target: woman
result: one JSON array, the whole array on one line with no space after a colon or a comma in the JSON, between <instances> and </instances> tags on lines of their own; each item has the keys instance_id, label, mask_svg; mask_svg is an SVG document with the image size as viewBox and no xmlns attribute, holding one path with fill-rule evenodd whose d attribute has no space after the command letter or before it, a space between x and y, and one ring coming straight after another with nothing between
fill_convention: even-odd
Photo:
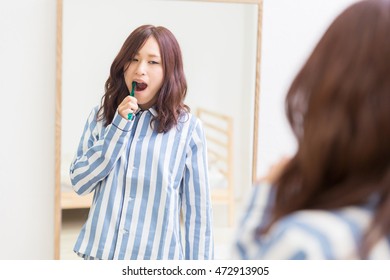
<instances>
[{"instance_id":1,"label":"woman","mask_svg":"<svg viewBox=\"0 0 390 280\"><path fill-rule=\"evenodd\" d=\"M93 109L88 119L74 160L70 169L71 180L75 190L80 196L94 191L94 197L87 221L83 227L73 250L81 257L87 259L213 259L213 242L211 218L211 208L207 167L206 144L201 123L189 112L189 108L183 103L187 89L180 48L173 34L167 28L145 25L137 28L129 35L112 64L109 77L105 85L105 91L100 108ZM184 243L181 237L181 223L185 224ZM133 91L134 82L134 97L128 94Z\"/></svg>"},{"instance_id":2,"label":"woman","mask_svg":"<svg viewBox=\"0 0 390 280\"><path fill-rule=\"evenodd\" d=\"M236 258L250 259L390 259L390 253L390 89L390 0L369 0L355 3L338 16L328 29L291 85L286 100L287 116L297 140L298 147L294 157L272 170L271 180L264 180L256 186L246 213L242 220L235 247Z\"/></svg>"}]
</instances>

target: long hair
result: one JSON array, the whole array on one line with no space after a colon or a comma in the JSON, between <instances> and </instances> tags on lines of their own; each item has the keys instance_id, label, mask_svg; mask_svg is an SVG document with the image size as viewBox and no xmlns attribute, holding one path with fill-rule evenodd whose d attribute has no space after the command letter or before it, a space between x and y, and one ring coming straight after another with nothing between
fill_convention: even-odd
<instances>
[{"instance_id":1,"label":"long hair","mask_svg":"<svg viewBox=\"0 0 390 280\"><path fill-rule=\"evenodd\" d=\"M381 237L390 233L390 48L390 0L367 0L353 4L338 16L330 26L294 80L287 94L285 102L287 116L297 141L297 151L275 183L276 192L275 203L272 213L271 221L262 232L267 232L277 220L295 211L307 209L317 209L330 210L352 205L366 204L374 196L378 198L372 223L365 235L360 249L361 256L366 257L369 251Z\"/></svg>"},{"instance_id":2,"label":"long hair","mask_svg":"<svg viewBox=\"0 0 390 280\"><path fill-rule=\"evenodd\" d=\"M184 112L189 112L189 107L183 103L187 92L187 84L184 72L182 56L180 47L174 35L166 28L161 26L144 25L137 28L128 36L118 54L115 58L110 69L110 74L105 84L105 92L98 114L98 120L104 120L105 127L111 123L118 106L129 93L128 89L125 83L124 74L126 64L133 59L136 54L150 36L155 38L160 48L164 77L163 85L157 94L156 109L159 115L153 118L152 122L156 121L156 127L158 132L166 132L178 123L180 115Z\"/></svg>"}]
</instances>

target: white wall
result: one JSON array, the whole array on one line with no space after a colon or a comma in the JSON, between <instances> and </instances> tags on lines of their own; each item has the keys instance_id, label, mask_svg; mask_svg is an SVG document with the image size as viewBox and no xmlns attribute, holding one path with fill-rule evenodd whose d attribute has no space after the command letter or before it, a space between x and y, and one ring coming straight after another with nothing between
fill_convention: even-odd
<instances>
[{"instance_id":1,"label":"white wall","mask_svg":"<svg viewBox=\"0 0 390 280\"><path fill-rule=\"evenodd\" d=\"M348 5L357 1L355 0L264 0L261 78L259 121L258 164L258 174L262 175L267 171L271 164L275 163L281 156L292 154L296 148L296 144L285 116L284 107L284 98L293 79L318 41L334 18Z\"/></svg>"},{"instance_id":2,"label":"white wall","mask_svg":"<svg viewBox=\"0 0 390 280\"><path fill-rule=\"evenodd\" d=\"M52 259L54 254L54 141L55 65L56 0L10 0L0 2L0 87L1 101L0 118L2 123L0 141L0 221L1 225L0 236L0 259Z\"/></svg>"}]
</instances>

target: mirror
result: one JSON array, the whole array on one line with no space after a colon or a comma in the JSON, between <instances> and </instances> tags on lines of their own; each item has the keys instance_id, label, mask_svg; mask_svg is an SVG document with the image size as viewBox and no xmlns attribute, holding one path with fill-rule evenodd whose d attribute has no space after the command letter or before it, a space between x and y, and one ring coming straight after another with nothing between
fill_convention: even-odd
<instances>
[{"instance_id":1,"label":"mirror","mask_svg":"<svg viewBox=\"0 0 390 280\"><path fill-rule=\"evenodd\" d=\"M215 166L209 161L210 177L215 213L217 203L225 204L230 210L221 212L235 214L231 204L245 191L249 189L256 175L257 149L257 125L260 72L260 43L262 8L262 0L222 1L166 1L94 0L57 0L58 35L57 40L57 93L56 116L56 192L55 202L56 208L55 235L55 259L61 259L60 248L63 211L87 208L92 197L79 197L69 189L68 171L90 110L100 102L111 63L130 32L140 25L145 24L162 25L171 30L176 37L181 47L188 86L186 102L190 107L192 113L198 115L205 125L205 129L209 148L209 160L224 161L223 166ZM212 189L221 176L224 181L225 187ZM226 224L233 229L235 219L226 217ZM221 140L220 136L213 136L213 129L223 133L226 140ZM214 169L220 173L211 174ZM214 222L222 219L214 217Z\"/></svg>"}]
</instances>

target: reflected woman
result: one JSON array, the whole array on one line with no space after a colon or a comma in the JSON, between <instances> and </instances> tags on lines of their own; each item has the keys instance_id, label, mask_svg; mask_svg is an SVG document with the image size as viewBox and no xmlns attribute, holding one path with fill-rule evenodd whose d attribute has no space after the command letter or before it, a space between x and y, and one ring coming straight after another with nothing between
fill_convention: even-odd
<instances>
[{"instance_id":1,"label":"reflected woman","mask_svg":"<svg viewBox=\"0 0 390 280\"><path fill-rule=\"evenodd\" d=\"M390 0L369 0L356 2L338 16L328 29L291 85L286 100L287 115L297 140L297 151L290 160L284 160L273 168L269 176L255 187L245 214L241 222L235 246L235 258L246 259L390 259L390 68Z\"/></svg>"},{"instance_id":2,"label":"reflected woman","mask_svg":"<svg viewBox=\"0 0 390 280\"><path fill-rule=\"evenodd\" d=\"M187 88L180 47L173 34L167 28L144 25L134 30L126 40L111 66L109 78L106 82L101 106L93 109L88 118L78 147L76 156L70 167L71 182L75 190L80 196L94 191L93 202L86 222L82 228L74 248L75 252L84 259L213 259L212 212L210 198L207 165L206 144L202 126L198 119L190 113L188 106L184 104ZM129 95L135 84L134 96ZM180 228L184 228L183 240Z\"/></svg>"}]
</instances>

